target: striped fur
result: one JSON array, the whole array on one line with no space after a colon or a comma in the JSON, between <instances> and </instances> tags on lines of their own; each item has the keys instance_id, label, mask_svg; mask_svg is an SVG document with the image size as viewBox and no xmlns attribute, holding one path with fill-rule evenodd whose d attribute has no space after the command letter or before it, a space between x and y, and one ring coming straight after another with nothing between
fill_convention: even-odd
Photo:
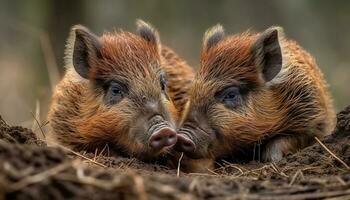
<instances>
[{"instance_id":1,"label":"striped fur","mask_svg":"<svg viewBox=\"0 0 350 200\"><path fill-rule=\"evenodd\" d=\"M150 114L145 102L150 102L169 125L175 129L180 112L183 108L183 102L187 101L187 89L193 76L192 69L170 49L160 44L158 36L154 38L151 34L158 34L152 27L151 31L143 30L137 35L123 31L107 32L97 39L101 44L101 57L89 59L90 69L87 80L78 75L72 64L72 50L75 36L73 32L68 40L66 54L66 74L56 88L53 95L49 115L49 119L53 137L59 142L74 149L93 151L97 148L102 149L107 143L110 148L115 148L122 155L134 156L141 159L153 158L166 154L167 150L155 153L150 150L147 144L147 137L144 132L143 126ZM120 103L110 106L104 102L102 89L97 86L99 80L117 80L127 85L130 93ZM167 93L170 98L162 93L160 85L160 75L164 71L168 76L167 87ZM149 26L143 22L140 26Z\"/></svg>"},{"instance_id":2,"label":"striped fur","mask_svg":"<svg viewBox=\"0 0 350 200\"><path fill-rule=\"evenodd\" d=\"M254 44L262 33L256 33L249 31L239 34L226 37L217 42L208 49L204 43L201 55L200 66L190 90L190 98L183 121L184 132L194 141L197 147L194 153L196 158L214 159L227 155L232 155L249 146L262 142L262 156L265 161L277 161L288 153L292 153L313 143L315 136L321 138L331 133L335 124L335 116L332 104L332 100L329 94L325 80L313 57L299 46L296 42L285 38L281 28L277 28L282 55L282 70L270 81L265 81L258 63L263 61L252 52ZM215 100L215 93L232 84L237 85L245 85L248 91L241 106L234 110L227 108Z\"/></svg>"}]
</instances>

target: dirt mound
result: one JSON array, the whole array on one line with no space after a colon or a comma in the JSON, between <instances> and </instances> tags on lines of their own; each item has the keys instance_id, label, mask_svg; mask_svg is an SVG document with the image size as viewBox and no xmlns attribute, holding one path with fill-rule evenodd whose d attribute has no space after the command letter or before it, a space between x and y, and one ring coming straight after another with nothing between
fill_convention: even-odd
<instances>
[{"instance_id":1,"label":"dirt mound","mask_svg":"<svg viewBox=\"0 0 350 200\"><path fill-rule=\"evenodd\" d=\"M350 131L350 106L347 106L345 109L337 114L337 123L336 132L343 131Z\"/></svg>"},{"instance_id":2,"label":"dirt mound","mask_svg":"<svg viewBox=\"0 0 350 200\"><path fill-rule=\"evenodd\" d=\"M11 143L30 144L32 144L41 146L45 146L47 145L43 142L37 139L35 135L31 130L18 126L9 126L2 118L0 114L0 139Z\"/></svg>"},{"instance_id":3,"label":"dirt mound","mask_svg":"<svg viewBox=\"0 0 350 200\"><path fill-rule=\"evenodd\" d=\"M243 165L224 162L221 167L206 174L191 174L181 173L177 177L177 170L154 164L149 164L133 159L110 156L107 148L94 154L82 152L75 152L57 147L48 147L41 141L36 139L34 133L27 129L8 126L0 117L0 199L144 199L220 199L224 198L233 199L320 199L340 197L344 199L350 199L350 172L347 167L350 163L350 107L348 107L338 114L338 124L334 133L321 142L304 149L296 154L287 156L280 163L250 163Z\"/></svg>"},{"instance_id":4,"label":"dirt mound","mask_svg":"<svg viewBox=\"0 0 350 200\"><path fill-rule=\"evenodd\" d=\"M299 167L307 167L310 169L305 171L305 173L314 175L337 174L344 172L345 165L350 166L350 105L342 111L337 115L337 125L335 129L334 133L325 138L322 142L325 146L341 160L345 163L340 162L325 149L322 145L318 144L310 146L295 154L288 156L278 163L281 166L285 166L292 167L294 171L297 170L303 170Z\"/></svg>"}]
</instances>

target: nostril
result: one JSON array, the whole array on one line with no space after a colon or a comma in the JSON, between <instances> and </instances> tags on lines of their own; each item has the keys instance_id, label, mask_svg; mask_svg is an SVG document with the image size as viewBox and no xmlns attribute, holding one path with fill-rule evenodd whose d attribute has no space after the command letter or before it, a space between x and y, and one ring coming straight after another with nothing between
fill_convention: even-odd
<instances>
[{"instance_id":1,"label":"nostril","mask_svg":"<svg viewBox=\"0 0 350 200\"><path fill-rule=\"evenodd\" d=\"M177 138L175 133L174 135L169 135L169 136L166 141L166 145L169 146L173 145L177 142Z\"/></svg>"},{"instance_id":2,"label":"nostril","mask_svg":"<svg viewBox=\"0 0 350 200\"><path fill-rule=\"evenodd\" d=\"M192 148L193 146L194 145L190 142L186 141L184 141L182 145L186 148Z\"/></svg>"},{"instance_id":3,"label":"nostril","mask_svg":"<svg viewBox=\"0 0 350 200\"><path fill-rule=\"evenodd\" d=\"M163 148L164 144L164 140L163 142L162 138L158 137L156 138L152 138L154 139L150 140L150 145L152 148L157 150Z\"/></svg>"},{"instance_id":4,"label":"nostril","mask_svg":"<svg viewBox=\"0 0 350 200\"><path fill-rule=\"evenodd\" d=\"M195 145L193 141L191 140L186 136L182 134L178 134L178 142L176 146L176 150L177 148L180 152L181 151L188 153L191 153L195 151Z\"/></svg>"},{"instance_id":5,"label":"nostril","mask_svg":"<svg viewBox=\"0 0 350 200\"><path fill-rule=\"evenodd\" d=\"M182 141L182 149L186 152L193 152L195 150L195 146L194 146L193 142L188 141L184 141L183 143Z\"/></svg>"},{"instance_id":6,"label":"nostril","mask_svg":"<svg viewBox=\"0 0 350 200\"><path fill-rule=\"evenodd\" d=\"M176 142L177 141L176 132L170 128L166 127L159 130L152 134L149 140L150 142L150 146L153 148L158 150L164 147L174 145Z\"/></svg>"},{"instance_id":7,"label":"nostril","mask_svg":"<svg viewBox=\"0 0 350 200\"><path fill-rule=\"evenodd\" d=\"M176 138L176 134L172 135L169 135L168 139L175 139Z\"/></svg>"},{"instance_id":8,"label":"nostril","mask_svg":"<svg viewBox=\"0 0 350 200\"><path fill-rule=\"evenodd\" d=\"M153 140L153 142L157 142L161 141L162 138L160 137L155 137Z\"/></svg>"}]
</instances>

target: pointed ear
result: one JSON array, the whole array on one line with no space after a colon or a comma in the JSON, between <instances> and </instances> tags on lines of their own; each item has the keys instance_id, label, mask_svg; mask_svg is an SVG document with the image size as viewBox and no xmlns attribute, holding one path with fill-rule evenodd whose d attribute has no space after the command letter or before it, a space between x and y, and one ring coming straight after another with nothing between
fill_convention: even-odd
<instances>
[{"instance_id":1,"label":"pointed ear","mask_svg":"<svg viewBox=\"0 0 350 200\"><path fill-rule=\"evenodd\" d=\"M222 40L225 36L224 28L219 24L211 28L206 31L203 40L203 49L206 51L210 49L211 47L215 45Z\"/></svg>"},{"instance_id":2,"label":"pointed ear","mask_svg":"<svg viewBox=\"0 0 350 200\"><path fill-rule=\"evenodd\" d=\"M157 46L158 50L160 50L160 38L158 33L156 29L151 26L151 25L147 23L140 19L136 21L137 31L138 35L147 41Z\"/></svg>"},{"instance_id":3,"label":"pointed ear","mask_svg":"<svg viewBox=\"0 0 350 200\"><path fill-rule=\"evenodd\" d=\"M100 51L101 47L101 44L97 36L92 33L85 27L80 25L77 25L72 27L66 50L67 57L70 59L73 65L76 72L83 78L88 79L88 76L92 61L97 59L101 57Z\"/></svg>"},{"instance_id":4,"label":"pointed ear","mask_svg":"<svg viewBox=\"0 0 350 200\"><path fill-rule=\"evenodd\" d=\"M260 67L263 77L267 82L272 80L280 71L282 67L282 52L280 44L280 41L284 34L282 27L273 27L266 30L260 34L255 42L252 47L252 51L254 55L257 66Z\"/></svg>"}]
</instances>

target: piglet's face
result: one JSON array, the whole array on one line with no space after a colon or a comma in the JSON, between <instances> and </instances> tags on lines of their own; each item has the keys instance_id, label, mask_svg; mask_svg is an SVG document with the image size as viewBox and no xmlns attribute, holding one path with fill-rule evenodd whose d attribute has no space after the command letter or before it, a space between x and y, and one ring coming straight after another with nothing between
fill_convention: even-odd
<instances>
[{"instance_id":1,"label":"piglet's face","mask_svg":"<svg viewBox=\"0 0 350 200\"><path fill-rule=\"evenodd\" d=\"M87 116L82 117L81 130L88 143L99 143L107 142L114 145L127 154L144 159L150 159L165 153L170 147L176 143L175 121L176 111L167 94L166 75L161 69L160 54L160 45L158 33L146 23L138 21L138 35L124 32L105 33L99 38L85 28L80 26L74 27L72 33L75 37L74 47L72 49L72 63L76 72L83 78L89 81L91 87L86 91L88 98L83 107Z\"/></svg>"},{"instance_id":2,"label":"piglet's face","mask_svg":"<svg viewBox=\"0 0 350 200\"><path fill-rule=\"evenodd\" d=\"M243 148L248 144L260 140L271 127L277 119L265 115L269 109L274 109L272 103L267 101L270 99L267 83L271 81L277 75L281 68L282 64L282 60L281 49L279 43L279 29L275 28L271 28L260 34L245 33L225 38L223 30L221 26L216 26L207 32L205 36L201 57L200 66L192 86L190 93L190 97L181 127L178 132L178 142L176 146L176 150L185 152L189 157L196 158L214 158Z\"/></svg>"}]
</instances>

